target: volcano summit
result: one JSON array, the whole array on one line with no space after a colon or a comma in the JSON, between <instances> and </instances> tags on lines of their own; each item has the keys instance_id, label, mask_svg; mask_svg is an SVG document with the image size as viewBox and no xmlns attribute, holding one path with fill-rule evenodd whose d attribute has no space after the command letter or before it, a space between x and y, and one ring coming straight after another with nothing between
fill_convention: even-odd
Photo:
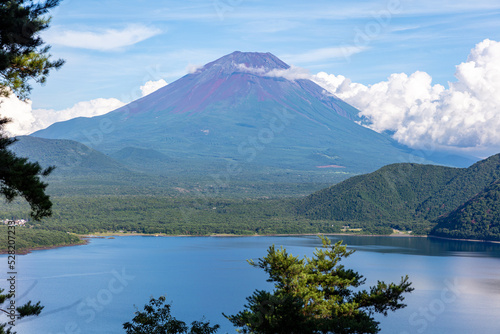
<instances>
[{"instance_id":1,"label":"volcano summit","mask_svg":"<svg viewBox=\"0 0 500 334\"><path fill-rule=\"evenodd\" d=\"M390 163L411 160L410 150L394 141L387 135L378 133L362 126L358 110L332 95L308 79L290 79L291 67L270 53L234 52L210 63L145 97L104 115L90 118L78 118L54 124L33 134L38 137L53 139L72 139L83 143L108 155L137 170L147 170L169 175L179 172L200 174L235 165L237 170L268 175L277 173L286 174L317 173L322 175L322 181L328 182L328 176L343 174L347 175L371 171Z\"/></svg>"}]
</instances>

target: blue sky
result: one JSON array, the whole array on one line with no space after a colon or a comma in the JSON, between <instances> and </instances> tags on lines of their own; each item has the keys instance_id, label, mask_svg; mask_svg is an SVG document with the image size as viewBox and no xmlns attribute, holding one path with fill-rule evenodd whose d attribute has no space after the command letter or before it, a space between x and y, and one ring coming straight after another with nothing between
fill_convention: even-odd
<instances>
[{"instance_id":1,"label":"blue sky","mask_svg":"<svg viewBox=\"0 0 500 334\"><path fill-rule=\"evenodd\" d=\"M193 67L202 65L237 50L246 51L270 52L289 64L307 70L313 80L357 108L372 121L371 127L377 131L390 131L396 140L411 147L442 148L483 156L500 151L500 89L500 2L496 0L444 0L330 1L194 0L175 1L143 0L64 0L52 13L51 27L41 37L52 46L51 55L67 60L62 69L51 73L45 86L34 86L29 106L15 101L3 101L1 113L15 120L8 130L13 134L27 134L56 122L78 116L92 116L105 113L143 96L153 89L182 77Z\"/></svg>"},{"instance_id":2,"label":"blue sky","mask_svg":"<svg viewBox=\"0 0 500 334\"><path fill-rule=\"evenodd\" d=\"M474 45L486 38L500 40L500 1L411 1L401 0L379 1L280 1L230 0L187 1L65 0L53 12L52 28L43 36L52 46L52 55L66 59L67 63L58 73L53 73L44 87L36 87L32 93L33 108L67 108L79 101L111 97L125 99L147 81L163 78L169 83L186 74L188 65L201 65L236 50L271 52L286 62L309 69L313 73L322 71L336 75L341 74L356 82L371 84L384 80L392 73L424 71L432 75L434 83L446 84L454 79L455 66L463 62Z\"/></svg>"}]
</instances>

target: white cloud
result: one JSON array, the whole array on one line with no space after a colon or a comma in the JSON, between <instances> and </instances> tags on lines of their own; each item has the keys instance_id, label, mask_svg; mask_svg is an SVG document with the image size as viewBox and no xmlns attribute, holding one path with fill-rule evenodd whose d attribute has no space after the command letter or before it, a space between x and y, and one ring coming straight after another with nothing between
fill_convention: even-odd
<instances>
[{"instance_id":1,"label":"white cloud","mask_svg":"<svg viewBox=\"0 0 500 334\"><path fill-rule=\"evenodd\" d=\"M189 74L193 74L195 73L202 68L203 68L203 65L197 65L189 64L186 68L186 69Z\"/></svg>"},{"instance_id":2,"label":"white cloud","mask_svg":"<svg viewBox=\"0 0 500 334\"><path fill-rule=\"evenodd\" d=\"M243 63L235 64L233 61L233 65L235 65L238 70L245 73L249 73L257 75L265 75L266 73L266 69L263 67L250 67Z\"/></svg>"},{"instance_id":3,"label":"white cloud","mask_svg":"<svg viewBox=\"0 0 500 334\"><path fill-rule=\"evenodd\" d=\"M4 97L0 98L0 116L10 118L11 122L6 125L4 129L8 134L12 135L23 134L27 134L30 129L32 124L37 121L32 112L32 102L28 100L25 102L21 101L12 93L8 99Z\"/></svg>"},{"instance_id":4,"label":"white cloud","mask_svg":"<svg viewBox=\"0 0 500 334\"><path fill-rule=\"evenodd\" d=\"M23 102L19 100L13 95L8 98L2 98L0 106L0 115L11 118L12 122L6 125L5 130L11 135L26 135L41 129L45 128L54 123L71 119L77 117L91 117L101 115L121 107L126 104L114 98L106 99L100 98L89 101L80 102L69 108L59 111L43 109L32 109L32 101Z\"/></svg>"},{"instance_id":5,"label":"white cloud","mask_svg":"<svg viewBox=\"0 0 500 334\"><path fill-rule=\"evenodd\" d=\"M235 64L239 70L266 76L282 77L293 80L310 78L332 93L359 109L369 122L369 127L377 131L391 131L396 140L412 147L437 146L452 149L471 149L500 148L500 43L487 39L477 44L471 51L466 61L457 66L455 76L457 80L449 84L448 88L437 84L433 85L431 75L418 71L410 75L399 73L390 75L387 80L368 86L353 82L344 76L322 73L310 75L308 71L294 66L286 70L277 70L267 71L263 68L254 68L241 64ZM46 127L53 123L80 116L89 117L100 115L121 107L124 103L116 99L100 99L77 103L72 107L61 111L32 109L31 101L24 103L13 97L1 99L0 114L11 118L15 121L5 128L14 135L27 134ZM141 88L143 95L167 83L160 80L146 82Z\"/></svg>"},{"instance_id":6,"label":"white cloud","mask_svg":"<svg viewBox=\"0 0 500 334\"><path fill-rule=\"evenodd\" d=\"M94 31L85 31L63 30L55 28L48 31L45 37L49 44L55 44L78 48L90 49L94 50L107 51L118 49L138 43L161 33L162 31L156 28L148 27L141 25L130 25L122 30L110 29L96 32Z\"/></svg>"},{"instance_id":7,"label":"white cloud","mask_svg":"<svg viewBox=\"0 0 500 334\"><path fill-rule=\"evenodd\" d=\"M69 108L63 110L41 109L32 109L32 103L29 99L25 102L21 101L13 94L8 98L0 98L0 116L10 118L12 121L5 126L5 130L8 134L13 136L20 135L26 135L47 127L54 123L64 121L78 117L92 117L102 115L119 108L125 105L126 103L115 98L99 98L88 101L79 102ZM165 80L161 79L157 81L149 81L139 87L143 97L168 84Z\"/></svg>"},{"instance_id":8,"label":"white cloud","mask_svg":"<svg viewBox=\"0 0 500 334\"><path fill-rule=\"evenodd\" d=\"M167 85L167 82L163 79L161 79L157 81L150 81L146 82L143 86L140 86L141 92L142 92L142 96L146 96Z\"/></svg>"},{"instance_id":9,"label":"white cloud","mask_svg":"<svg viewBox=\"0 0 500 334\"><path fill-rule=\"evenodd\" d=\"M370 127L377 131L393 131L395 140L413 147L419 147L432 145L453 148L482 148L500 146L500 42L486 39L476 45L469 55L467 61L457 66L455 75L457 81L449 84L448 89L440 85L432 85L432 77L424 72L415 72L409 76L403 73L391 75L387 80L370 86L354 83L342 76L329 75L323 72L314 75L313 80L335 95L361 110L361 115L366 116L371 123Z\"/></svg>"},{"instance_id":10,"label":"white cloud","mask_svg":"<svg viewBox=\"0 0 500 334\"><path fill-rule=\"evenodd\" d=\"M273 69L268 71L263 67L249 67L245 64L235 64L236 68L241 71L247 73L251 73L257 75L271 77L281 77L292 81L300 79L311 79L311 75L309 71L303 68L294 66L290 66L290 68L286 69Z\"/></svg>"},{"instance_id":11,"label":"white cloud","mask_svg":"<svg viewBox=\"0 0 500 334\"><path fill-rule=\"evenodd\" d=\"M59 111L43 109L36 109L32 111L37 121L31 126L35 127L34 131L45 128L54 123L64 121L78 117L92 117L102 115L119 108L126 104L115 98L104 99L103 97L89 101L79 102L69 108Z\"/></svg>"},{"instance_id":12,"label":"white cloud","mask_svg":"<svg viewBox=\"0 0 500 334\"><path fill-rule=\"evenodd\" d=\"M310 79L311 75L309 71L303 68L294 66L292 65L290 68L286 69L274 69L266 73L266 76L275 77L282 77L288 80L295 81L295 80L304 79Z\"/></svg>"}]
</instances>

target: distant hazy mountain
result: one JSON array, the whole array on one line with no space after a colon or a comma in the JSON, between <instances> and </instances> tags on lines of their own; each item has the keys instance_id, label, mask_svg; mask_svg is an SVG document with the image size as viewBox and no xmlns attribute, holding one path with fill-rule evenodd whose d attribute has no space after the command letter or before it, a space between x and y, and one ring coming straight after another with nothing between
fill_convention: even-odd
<instances>
[{"instance_id":1,"label":"distant hazy mountain","mask_svg":"<svg viewBox=\"0 0 500 334\"><path fill-rule=\"evenodd\" d=\"M356 222L400 222L422 220L439 222L433 233L437 235L464 238L470 238L473 234L482 239L495 234L500 241L499 209L500 153L474 164L468 168L455 168L439 166L402 163L389 165L369 174L357 176L310 195L298 201L297 209L298 213L316 219L326 219Z\"/></svg>"},{"instance_id":2,"label":"distant hazy mountain","mask_svg":"<svg viewBox=\"0 0 500 334\"><path fill-rule=\"evenodd\" d=\"M326 177L342 175L371 171L389 163L415 160L411 150L397 143L387 135L377 133L360 125L359 111L332 95L311 81L303 79L289 80L285 74L290 67L270 53L251 53L235 52L210 63L149 95L105 115L89 118L78 118L54 124L46 129L36 132L34 136L56 139L70 139L78 141L112 156L135 169L143 167L146 171L161 170L168 174L169 170L185 173L207 173L217 171L231 174L260 173L303 171L320 174Z\"/></svg>"},{"instance_id":3,"label":"distant hazy mountain","mask_svg":"<svg viewBox=\"0 0 500 334\"><path fill-rule=\"evenodd\" d=\"M55 175L76 176L88 175L121 173L127 171L125 167L121 164L102 153L73 140L53 139L47 139L28 136L18 136L18 141L9 147L14 152L21 157L27 157L31 161L38 161L43 167L56 166L56 170L52 173Z\"/></svg>"},{"instance_id":4,"label":"distant hazy mountain","mask_svg":"<svg viewBox=\"0 0 500 334\"><path fill-rule=\"evenodd\" d=\"M20 157L27 157L31 161L38 161L42 167L55 166L56 168L45 181L49 184L48 190L51 195L91 195L160 194L169 193L176 184L164 177L145 174L140 172L133 171L120 162L100 152L73 140L57 139L48 139L29 136L19 136L18 141L8 147ZM153 159L155 152L142 151L134 149L125 149L117 157L127 161L127 155L135 155L146 163Z\"/></svg>"}]
</instances>

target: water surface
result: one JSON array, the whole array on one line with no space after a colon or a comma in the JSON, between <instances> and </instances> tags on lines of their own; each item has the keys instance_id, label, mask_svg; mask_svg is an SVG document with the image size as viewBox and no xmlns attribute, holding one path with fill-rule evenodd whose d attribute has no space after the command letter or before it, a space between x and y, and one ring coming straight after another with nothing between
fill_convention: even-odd
<instances>
[{"instance_id":1,"label":"water surface","mask_svg":"<svg viewBox=\"0 0 500 334\"><path fill-rule=\"evenodd\" d=\"M315 248L322 244L316 236L290 237L153 237L131 236L112 239L94 239L87 245L39 251L18 258L18 294L23 296L17 303L41 300L45 308L39 317L19 320L15 329L20 333L123 333L122 324L132 319L136 306L141 309L151 296L165 295L172 304L173 316L188 323L203 317L222 326L220 333L234 333L235 329L220 313L233 314L243 309L245 298L256 289L271 289L265 273L247 264L246 260L263 257L270 245L284 246L291 254L311 256ZM358 250L343 263L364 275L367 280L366 288L379 280L398 282L402 276L408 274L416 290L406 298L407 308L380 318L383 333L500 333L498 318L500 314L500 244L454 241L425 238L332 236L333 242L341 238L353 249ZM7 272L7 258L3 255L0 259L2 275Z\"/></svg>"}]
</instances>

